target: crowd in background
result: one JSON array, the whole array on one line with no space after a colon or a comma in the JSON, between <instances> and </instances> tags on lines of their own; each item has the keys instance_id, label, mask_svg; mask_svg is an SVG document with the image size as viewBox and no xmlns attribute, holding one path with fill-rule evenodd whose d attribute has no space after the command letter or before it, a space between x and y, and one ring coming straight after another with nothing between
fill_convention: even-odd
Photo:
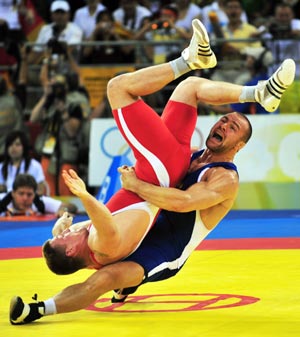
<instances>
[{"instance_id":1,"label":"crowd in background","mask_svg":"<svg viewBox=\"0 0 300 337\"><path fill-rule=\"evenodd\" d=\"M112 117L105 95L95 106L91 104L90 94L83 82L81 72L83 66L128 65L136 67L161 63L180 56L181 50L187 45L192 34L191 20L198 18L205 24L211 39L211 43L218 59L218 67L208 71L195 71L193 75L240 84L250 85L267 78L285 58L293 58L297 65L296 80L300 78L300 0L257 1L253 0L176 0L170 1L138 0L82 0L74 1L0 0L0 186L2 192L9 191L17 174L29 172L29 167L42 166L32 173L38 184L39 193L51 195L70 195L60 176L61 170L73 168L87 181L90 123L93 118ZM260 114L267 113L257 104L237 104L230 106L199 106L199 114L223 113L235 110L250 114ZM144 98L158 109L163 106L171 90L166 89L162 92ZM14 146L22 146L24 154L21 160L14 160L8 156ZM30 89L39 87L38 97L32 98ZM14 130L21 130L27 138L27 143L21 133L10 134ZM30 162L29 155L35 160Z\"/></svg>"}]
</instances>

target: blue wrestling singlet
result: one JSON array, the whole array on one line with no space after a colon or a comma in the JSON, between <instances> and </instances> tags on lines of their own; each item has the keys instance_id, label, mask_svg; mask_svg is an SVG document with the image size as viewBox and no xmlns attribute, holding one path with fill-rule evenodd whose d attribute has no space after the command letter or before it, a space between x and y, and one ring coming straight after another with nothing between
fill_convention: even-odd
<instances>
[{"instance_id":1,"label":"blue wrestling singlet","mask_svg":"<svg viewBox=\"0 0 300 337\"><path fill-rule=\"evenodd\" d=\"M132 261L138 263L144 268L145 272L143 283L159 281L174 276L182 267L191 254L210 232L204 225L201 220L199 211L193 211L185 213L179 213L163 210L162 209L154 225L136 251L123 261ZM235 170L237 173L237 168L233 163L225 162L216 162L208 164L201 168L187 175L182 182L181 189L185 190L194 184L200 181L205 171L212 167L222 166L226 169ZM129 294L134 292L138 287L123 289L122 294ZM203 150L193 154L191 161L199 157L203 152Z\"/></svg>"}]
</instances>

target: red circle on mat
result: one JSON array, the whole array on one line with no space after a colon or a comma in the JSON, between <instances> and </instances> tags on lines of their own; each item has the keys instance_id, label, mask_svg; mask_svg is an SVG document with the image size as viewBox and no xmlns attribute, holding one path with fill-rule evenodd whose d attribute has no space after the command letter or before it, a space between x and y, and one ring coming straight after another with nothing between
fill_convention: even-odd
<instances>
[{"instance_id":1,"label":"red circle on mat","mask_svg":"<svg viewBox=\"0 0 300 337\"><path fill-rule=\"evenodd\" d=\"M90 310L104 312L131 312L131 313L135 312L139 313L144 312L168 312L191 311L222 309L247 305L255 303L261 299L250 296L227 294L214 294L210 293L200 294L191 294L187 293L185 294L162 294L135 296L129 296L125 302L121 303L111 303L109 298L101 298L87 308L85 309Z\"/></svg>"}]
</instances>

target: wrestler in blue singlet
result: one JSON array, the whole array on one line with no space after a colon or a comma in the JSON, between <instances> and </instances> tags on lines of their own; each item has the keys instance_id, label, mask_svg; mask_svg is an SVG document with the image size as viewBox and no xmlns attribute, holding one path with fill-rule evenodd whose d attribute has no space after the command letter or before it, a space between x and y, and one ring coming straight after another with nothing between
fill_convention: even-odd
<instances>
[{"instance_id":1,"label":"wrestler in blue singlet","mask_svg":"<svg viewBox=\"0 0 300 337\"><path fill-rule=\"evenodd\" d=\"M160 281L171 277L177 274L191 254L210 232L202 222L199 211L193 211L185 213L178 213L170 211L162 210L159 215L154 225L136 251L123 261L132 261L137 263L143 267L145 271L143 283ZM236 167L233 163L227 162L215 162L206 165L199 169L187 175L182 182L181 189L185 190L200 181L205 171L212 167L221 166L225 168L237 171ZM134 292L139 287L127 288L122 290L122 295L126 295ZM202 150L193 154L191 161L199 157L204 152Z\"/></svg>"}]
</instances>

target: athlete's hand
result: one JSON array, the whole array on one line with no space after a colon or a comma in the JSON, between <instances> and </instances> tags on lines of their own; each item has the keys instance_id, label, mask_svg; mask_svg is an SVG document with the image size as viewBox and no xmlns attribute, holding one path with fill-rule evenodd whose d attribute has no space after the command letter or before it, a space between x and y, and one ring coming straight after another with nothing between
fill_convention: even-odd
<instances>
[{"instance_id":1,"label":"athlete's hand","mask_svg":"<svg viewBox=\"0 0 300 337\"><path fill-rule=\"evenodd\" d=\"M65 170L63 170L62 175L63 178L65 183L68 187L69 189L72 193L80 198L88 193L86 189L86 186L84 182L77 174L74 170L71 169L67 171Z\"/></svg>"},{"instance_id":2,"label":"athlete's hand","mask_svg":"<svg viewBox=\"0 0 300 337\"><path fill-rule=\"evenodd\" d=\"M55 236L56 236L60 234L66 229L67 229L71 226L73 221L73 217L68 214L68 212L64 212L62 216L57 220L53 227L52 231L52 235Z\"/></svg>"},{"instance_id":3,"label":"athlete's hand","mask_svg":"<svg viewBox=\"0 0 300 337\"><path fill-rule=\"evenodd\" d=\"M136 175L134 167L124 165L120 167L119 166L118 171L121 175L120 180L121 178L121 183L123 188L130 191L135 192L135 187L138 182L138 179Z\"/></svg>"}]
</instances>

